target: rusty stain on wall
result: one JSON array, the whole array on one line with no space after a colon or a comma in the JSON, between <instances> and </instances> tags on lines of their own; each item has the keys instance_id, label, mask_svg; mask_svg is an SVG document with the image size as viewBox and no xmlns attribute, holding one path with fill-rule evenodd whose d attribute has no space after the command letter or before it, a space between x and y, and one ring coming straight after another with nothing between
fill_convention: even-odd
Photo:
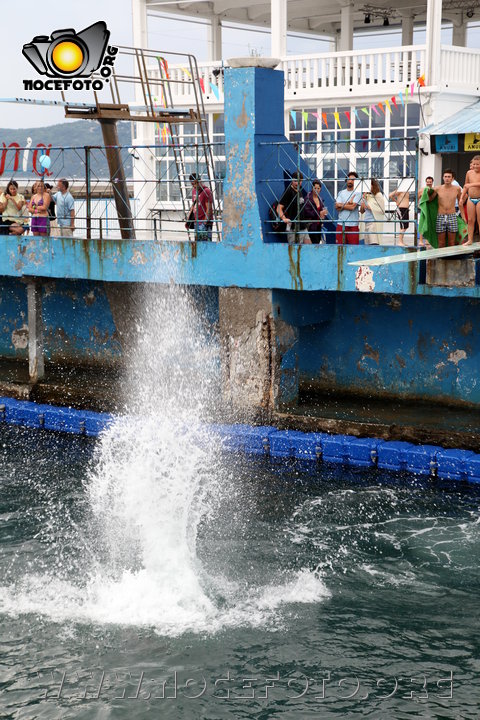
<instances>
[{"instance_id":1,"label":"rusty stain on wall","mask_svg":"<svg viewBox=\"0 0 480 720\"><path fill-rule=\"evenodd\" d=\"M227 230L237 230L241 233L244 229L245 215L248 207L254 207L256 198L255 191L253 165L253 159L250 149L250 141L246 141L243 152L239 155L238 145L234 145L230 148L227 163L233 168L235 165L235 171L232 175L232 179L224 196L223 223L223 228Z\"/></svg>"},{"instance_id":2,"label":"rusty stain on wall","mask_svg":"<svg viewBox=\"0 0 480 720\"><path fill-rule=\"evenodd\" d=\"M301 266L300 262L301 258L301 245L297 245L297 246L289 244L288 246L289 266L289 271L292 278L292 289L299 290L303 290L303 280L301 276ZM294 256L296 250L296 259Z\"/></svg>"},{"instance_id":3,"label":"rusty stain on wall","mask_svg":"<svg viewBox=\"0 0 480 720\"><path fill-rule=\"evenodd\" d=\"M28 326L23 323L22 327L13 331L11 337L12 344L16 350L26 349L28 345L28 339L29 335L28 330Z\"/></svg>"},{"instance_id":4,"label":"rusty stain on wall","mask_svg":"<svg viewBox=\"0 0 480 720\"><path fill-rule=\"evenodd\" d=\"M379 364L379 351L373 349L365 340L365 351L363 355L362 356L362 361L366 358L370 358L370 359L374 360L377 365Z\"/></svg>"},{"instance_id":5,"label":"rusty stain on wall","mask_svg":"<svg viewBox=\"0 0 480 720\"><path fill-rule=\"evenodd\" d=\"M132 256L129 261L129 264L137 266L140 265L146 265L147 263L147 259L144 253L137 249L133 251Z\"/></svg>"},{"instance_id":6,"label":"rusty stain on wall","mask_svg":"<svg viewBox=\"0 0 480 720\"><path fill-rule=\"evenodd\" d=\"M246 95L244 92L243 96L242 109L240 113L236 119L235 120L237 127L241 129L246 127L248 124L248 116L245 107Z\"/></svg>"},{"instance_id":7,"label":"rusty stain on wall","mask_svg":"<svg viewBox=\"0 0 480 720\"><path fill-rule=\"evenodd\" d=\"M456 350L451 352L448 357L447 360L458 366L458 364L461 360L465 360L467 359L467 355L465 351L466 350L462 350L458 349Z\"/></svg>"},{"instance_id":8,"label":"rusty stain on wall","mask_svg":"<svg viewBox=\"0 0 480 720\"><path fill-rule=\"evenodd\" d=\"M428 352L428 347L433 344L433 340L431 337L427 337L424 333L419 333L417 344L417 350L420 360L426 360Z\"/></svg>"}]
</instances>

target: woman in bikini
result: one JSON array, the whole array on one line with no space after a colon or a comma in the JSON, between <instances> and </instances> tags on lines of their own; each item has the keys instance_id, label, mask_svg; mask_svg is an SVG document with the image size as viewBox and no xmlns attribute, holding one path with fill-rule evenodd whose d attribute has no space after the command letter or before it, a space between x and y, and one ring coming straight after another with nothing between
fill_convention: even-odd
<instances>
[{"instance_id":1,"label":"woman in bikini","mask_svg":"<svg viewBox=\"0 0 480 720\"><path fill-rule=\"evenodd\" d=\"M28 204L28 211L32 214L31 229L33 236L47 236L48 226L48 209L51 199L45 188L43 180L38 180L35 185L35 193Z\"/></svg>"},{"instance_id":2,"label":"woman in bikini","mask_svg":"<svg viewBox=\"0 0 480 720\"><path fill-rule=\"evenodd\" d=\"M468 239L463 243L467 245L472 244L474 235L475 223L477 220L480 228L480 156L474 156L471 162L470 170L467 172L463 189L459 202L460 207L467 201L468 235Z\"/></svg>"}]
</instances>

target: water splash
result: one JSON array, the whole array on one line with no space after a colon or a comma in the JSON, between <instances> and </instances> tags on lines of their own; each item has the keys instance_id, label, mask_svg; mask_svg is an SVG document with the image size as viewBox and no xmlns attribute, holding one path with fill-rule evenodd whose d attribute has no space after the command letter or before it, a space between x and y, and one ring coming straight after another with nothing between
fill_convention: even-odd
<instances>
[{"instance_id":1,"label":"water splash","mask_svg":"<svg viewBox=\"0 0 480 720\"><path fill-rule=\"evenodd\" d=\"M267 571L263 584L235 583L201 564L197 550L197 533L225 492L234 492L235 472L230 472L221 462L218 439L207 432L208 422L216 408L220 384L218 353L209 328L201 319L190 294L180 288L145 288L140 303L142 310L135 328L136 342L130 355L123 402L128 408L128 417L120 417L101 436L83 489L88 502L82 528L71 526L70 545L83 546L77 557L66 562L56 552L56 565L46 563L43 572L30 571L13 584L0 590L0 607L9 612L39 612L56 621L72 620L154 626L161 634L213 631L226 626L265 626L273 623L283 603L318 602L328 594L319 576L306 570L292 571L287 577L277 572L276 581ZM62 520L56 517L49 540L55 544L54 525ZM64 564L64 572L59 572L59 563Z\"/></svg>"}]
</instances>

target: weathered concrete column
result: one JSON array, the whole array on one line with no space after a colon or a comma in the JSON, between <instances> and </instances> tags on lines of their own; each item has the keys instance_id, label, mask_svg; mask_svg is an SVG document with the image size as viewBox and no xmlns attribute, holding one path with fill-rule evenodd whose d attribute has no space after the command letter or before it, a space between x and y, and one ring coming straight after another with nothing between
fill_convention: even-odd
<instances>
[{"instance_id":1,"label":"weathered concrete column","mask_svg":"<svg viewBox=\"0 0 480 720\"><path fill-rule=\"evenodd\" d=\"M464 17L462 12L459 19L457 22L453 22L452 33L452 45L457 46L466 47L466 38L467 24Z\"/></svg>"},{"instance_id":2,"label":"weathered concrete column","mask_svg":"<svg viewBox=\"0 0 480 720\"><path fill-rule=\"evenodd\" d=\"M427 0L426 35L426 46L427 46L425 67L426 83L429 86L435 86L440 81L441 75L441 35L442 13L442 0Z\"/></svg>"},{"instance_id":3,"label":"weathered concrete column","mask_svg":"<svg viewBox=\"0 0 480 720\"><path fill-rule=\"evenodd\" d=\"M402 38L402 46L409 46L413 44L414 17L410 10L405 11L400 11L401 20Z\"/></svg>"},{"instance_id":4,"label":"weathered concrete column","mask_svg":"<svg viewBox=\"0 0 480 720\"><path fill-rule=\"evenodd\" d=\"M214 15L213 14L207 27L207 52L209 61L222 61L222 28L219 15Z\"/></svg>"},{"instance_id":5,"label":"weathered concrete column","mask_svg":"<svg viewBox=\"0 0 480 720\"><path fill-rule=\"evenodd\" d=\"M287 54L287 0L271 0L271 53L273 57L285 58Z\"/></svg>"},{"instance_id":6,"label":"weathered concrete column","mask_svg":"<svg viewBox=\"0 0 480 720\"><path fill-rule=\"evenodd\" d=\"M43 324L41 298L41 284L37 281L32 279L27 281L27 300L28 322L28 345L29 367L29 378L31 383L36 383L44 377L43 331Z\"/></svg>"},{"instance_id":7,"label":"weathered concrete column","mask_svg":"<svg viewBox=\"0 0 480 720\"><path fill-rule=\"evenodd\" d=\"M427 261L426 284L432 286L457 287L475 287L475 261L470 258L446 258Z\"/></svg>"},{"instance_id":8,"label":"weathered concrete column","mask_svg":"<svg viewBox=\"0 0 480 720\"><path fill-rule=\"evenodd\" d=\"M282 405L296 402L298 395L298 328L280 319L274 305L272 297L273 291L268 289L219 288L219 321L221 342L222 382L224 399L243 419L260 414L267 414Z\"/></svg>"},{"instance_id":9,"label":"weathered concrete column","mask_svg":"<svg viewBox=\"0 0 480 720\"><path fill-rule=\"evenodd\" d=\"M353 48L353 29L354 31L353 16L354 8L353 3L347 0L347 2L343 2L341 8L341 15L340 36L338 50L341 51L351 51Z\"/></svg>"}]
</instances>

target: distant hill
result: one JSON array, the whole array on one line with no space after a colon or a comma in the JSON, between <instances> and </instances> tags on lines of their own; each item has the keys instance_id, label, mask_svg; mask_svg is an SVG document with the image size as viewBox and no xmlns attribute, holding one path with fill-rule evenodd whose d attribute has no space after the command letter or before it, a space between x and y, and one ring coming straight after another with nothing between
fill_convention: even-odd
<instances>
[{"instance_id":1,"label":"distant hill","mask_svg":"<svg viewBox=\"0 0 480 720\"><path fill-rule=\"evenodd\" d=\"M14 129L0 129L0 187L11 178L34 178L41 170L38 159L49 146L52 163L50 169L50 179L64 176L70 179L84 180L85 176L85 146L103 146L103 140L99 123L94 120L76 120L40 128ZM93 149L90 153L92 181L109 178L108 167L104 151ZM119 143L123 146L130 146L132 141L132 125L127 122L118 122ZM131 158L126 149L123 151L125 172L128 178L132 176L132 165ZM24 149L28 144L28 138L31 138L31 147L27 154L23 149L18 150L17 146ZM22 169L26 158L26 172ZM13 142L17 145L9 147Z\"/></svg>"}]
</instances>

